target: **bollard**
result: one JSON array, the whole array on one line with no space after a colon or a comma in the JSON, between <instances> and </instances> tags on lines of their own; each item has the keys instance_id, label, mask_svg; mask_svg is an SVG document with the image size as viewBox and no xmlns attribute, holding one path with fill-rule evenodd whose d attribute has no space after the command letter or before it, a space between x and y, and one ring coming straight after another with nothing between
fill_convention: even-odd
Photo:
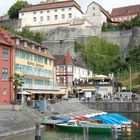
<instances>
[{"instance_id":1,"label":"bollard","mask_svg":"<svg viewBox=\"0 0 140 140\"><path fill-rule=\"evenodd\" d=\"M88 140L88 127L84 127L83 130L84 136L84 140Z\"/></svg>"},{"instance_id":2,"label":"bollard","mask_svg":"<svg viewBox=\"0 0 140 140\"><path fill-rule=\"evenodd\" d=\"M35 140L41 140L41 136L40 123L38 122L37 121L36 125L35 138Z\"/></svg>"}]
</instances>

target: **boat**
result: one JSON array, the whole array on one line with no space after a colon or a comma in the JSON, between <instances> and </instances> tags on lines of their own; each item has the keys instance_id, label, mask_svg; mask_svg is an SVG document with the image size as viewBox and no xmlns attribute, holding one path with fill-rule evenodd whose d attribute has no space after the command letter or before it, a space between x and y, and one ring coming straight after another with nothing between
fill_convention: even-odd
<instances>
[{"instance_id":1,"label":"boat","mask_svg":"<svg viewBox=\"0 0 140 140\"><path fill-rule=\"evenodd\" d=\"M51 119L56 120L60 120L65 122L65 123L69 121L71 119L66 117L60 116L51 116Z\"/></svg>"},{"instance_id":2,"label":"boat","mask_svg":"<svg viewBox=\"0 0 140 140\"><path fill-rule=\"evenodd\" d=\"M72 132L83 132L85 127L86 128L87 128L89 133L112 133L112 128L107 125L94 124L90 124L82 123L76 120L70 120L66 123L64 123L56 124L55 128L63 131Z\"/></svg>"},{"instance_id":3,"label":"boat","mask_svg":"<svg viewBox=\"0 0 140 140\"><path fill-rule=\"evenodd\" d=\"M121 115L116 113L117 114L107 114L99 116L95 116L88 119L91 120L98 121L102 121L103 124L107 124L112 126L112 127L116 132L117 129L121 129L123 125L124 126L129 124L130 126L131 124L131 120L128 119Z\"/></svg>"}]
</instances>

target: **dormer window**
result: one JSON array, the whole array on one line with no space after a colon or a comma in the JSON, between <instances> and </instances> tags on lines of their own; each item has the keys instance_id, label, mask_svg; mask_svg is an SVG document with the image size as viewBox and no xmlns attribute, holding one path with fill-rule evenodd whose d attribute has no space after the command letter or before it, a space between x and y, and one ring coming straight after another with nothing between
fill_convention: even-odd
<instances>
[{"instance_id":1,"label":"dormer window","mask_svg":"<svg viewBox=\"0 0 140 140\"><path fill-rule=\"evenodd\" d=\"M20 42L18 38L16 40L16 44L19 45L19 41Z\"/></svg>"}]
</instances>

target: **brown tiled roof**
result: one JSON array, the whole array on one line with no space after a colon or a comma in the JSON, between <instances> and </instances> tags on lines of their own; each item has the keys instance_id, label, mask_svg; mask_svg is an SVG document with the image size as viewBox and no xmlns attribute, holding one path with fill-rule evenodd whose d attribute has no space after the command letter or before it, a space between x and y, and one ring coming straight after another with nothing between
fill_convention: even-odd
<instances>
[{"instance_id":1,"label":"brown tiled roof","mask_svg":"<svg viewBox=\"0 0 140 140\"><path fill-rule=\"evenodd\" d=\"M36 4L38 5L32 5L21 9L20 12L25 12L34 11L52 9L60 8L69 7L73 7L73 6L77 8L77 9L83 13L79 4L73 0L68 0L70 1L62 1L50 3L45 2L47 3Z\"/></svg>"},{"instance_id":2,"label":"brown tiled roof","mask_svg":"<svg viewBox=\"0 0 140 140\"><path fill-rule=\"evenodd\" d=\"M128 15L136 14L140 13L140 3L139 5L135 5L123 7L115 8L112 9L111 17L123 16Z\"/></svg>"},{"instance_id":3,"label":"brown tiled roof","mask_svg":"<svg viewBox=\"0 0 140 140\"><path fill-rule=\"evenodd\" d=\"M10 37L9 33L5 30L1 28L0 29L0 43L3 44L10 46L14 46L14 43Z\"/></svg>"},{"instance_id":4,"label":"brown tiled roof","mask_svg":"<svg viewBox=\"0 0 140 140\"><path fill-rule=\"evenodd\" d=\"M66 56L64 55L54 55L55 61L54 60L55 66L62 65L66 65L69 63L66 63ZM79 58L77 59L71 59L71 60L70 64L78 67L87 68L85 65L85 63Z\"/></svg>"},{"instance_id":5,"label":"brown tiled roof","mask_svg":"<svg viewBox=\"0 0 140 140\"><path fill-rule=\"evenodd\" d=\"M42 51L40 52L32 49L28 47L26 47L26 48L20 45L16 45L15 43L15 46L17 49L27 51L32 53L35 54L46 57L51 59L55 59L54 58L47 50L46 54Z\"/></svg>"},{"instance_id":6,"label":"brown tiled roof","mask_svg":"<svg viewBox=\"0 0 140 140\"><path fill-rule=\"evenodd\" d=\"M61 65L65 65L65 55L54 55L55 60L54 61L55 66Z\"/></svg>"},{"instance_id":7,"label":"brown tiled roof","mask_svg":"<svg viewBox=\"0 0 140 140\"><path fill-rule=\"evenodd\" d=\"M10 34L12 39L17 38L23 41L25 41L31 44L35 44L33 45L41 47L42 51L41 49L41 52L40 52L36 50L34 50L29 47L25 47L20 44L21 45L18 45L14 44L17 49L19 49L34 53L35 54L39 55L52 59L54 59L53 55L47 50L46 53L42 50L45 49L46 49L46 48L38 43L35 42L22 37L17 35L11 34Z\"/></svg>"}]
</instances>

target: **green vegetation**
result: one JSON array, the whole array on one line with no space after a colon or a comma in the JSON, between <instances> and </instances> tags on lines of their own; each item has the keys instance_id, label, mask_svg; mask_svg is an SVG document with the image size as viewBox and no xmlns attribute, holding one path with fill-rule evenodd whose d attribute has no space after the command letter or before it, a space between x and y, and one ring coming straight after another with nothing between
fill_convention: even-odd
<instances>
[{"instance_id":1,"label":"green vegetation","mask_svg":"<svg viewBox=\"0 0 140 140\"><path fill-rule=\"evenodd\" d=\"M140 26L140 16L136 16L136 17L129 21L130 20L125 20L124 22L120 23L119 23L116 25L113 24L108 22L107 23L103 23L102 27L102 31L104 32L108 31L112 31L126 29L130 29L135 26Z\"/></svg>"},{"instance_id":2,"label":"green vegetation","mask_svg":"<svg viewBox=\"0 0 140 140\"><path fill-rule=\"evenodd\" d=\"M9 18L12 19L18 18L18 14L20 14L18 12L23 8L28 6L30 5L26 2L28 1L18 1L13 5L12 5L8 11Z\"/></svg>"},{"instance_id":3,"label":"green vegetation","mask_svg":"<svg viewBox=\"0 0 140 140\"><path fill-rule=\"evenodd\" d=\"M45 35L43 33L39 32L35 32L31 31L27 28L22 28L24 29L20 32L21 31L16 31L10 26L5 25L1 24L0 27L6 30L11 33L24 37L28 39L36 42L40 44L42 44L42 43L45 39Z\"/></svg>"},{"instance_id":4,"label":"green vegetation","mask_svg":"<svg viewBox=\"0 0 140 140\"><path fill-rule=\"evenodd\" d=\"M107 42L105 40L94 37L92 38L91 38L88 45L84 45L83 46L84 42L79 42L81 43L75 42L75 52L79 53L84 61L86 62L86 64L90 70L91 69L94 73L101 74L108 74L112 72L114 73L118 80L118 85L127 87L127 90L130 91L130 65L131 67L131 71L132 77L131 75L132 83L132 91L135 91L136 93L140 93L140 46L136 47L133 48L137 48L129 52L129 57L125 59L124 58L120 58L120 51L118 46Z\"/></svg>"},{"instance_id":5,"label":"green vegetation","mask_svg":"<svg viewBox=\"0 0 140 140\"><path fill-rule=\"evenodd\" d=\"M23 80L24 76L19 73L14 73L14 76L10 76L9 79L9 80L12 84L14 88L15 93L14 94L14 103L18 104L16 103L18 103L17 100L18 87L22 87L23 83L24 85Z\"/></svg>"},{"instance_id":6,"label":"green vegetation","mask_svg":"<svg viewBox=\"0 0 140 140\"><path fill-rule=\"evenodd\" d=\"M125 63L127 64L127 68L123 70L121 69L119 69L118 74L119 80L123 86L126 86L129 91L130 89L129 90L130 86L130 69L129 69L131 65L131 76L132 82L131 80L132 84L132 91L138 93L140 93L140 45L139 47L135 47L135 49L129 52L129 57L126 58L125 61L126 59Z\"/></svg>"},{"instance_id":7,"label":"green vegetation","mask_svg":"<svg viewBox=\"0 0 140 140\"><path fill-rule=\"evenodd\" d=\"M105 40L94 37L93 37L88 45L84 46L82 46L78 43L76 41L75 46L75 51L79 51L82 58L86 63L89 68L95 72L93 73L102 73L107 74L111 72L112 72L114 66L115 60L116 62L120 55L119 47L116 45L111 44L106 41Z\"/></svg>"}]
</instances>

